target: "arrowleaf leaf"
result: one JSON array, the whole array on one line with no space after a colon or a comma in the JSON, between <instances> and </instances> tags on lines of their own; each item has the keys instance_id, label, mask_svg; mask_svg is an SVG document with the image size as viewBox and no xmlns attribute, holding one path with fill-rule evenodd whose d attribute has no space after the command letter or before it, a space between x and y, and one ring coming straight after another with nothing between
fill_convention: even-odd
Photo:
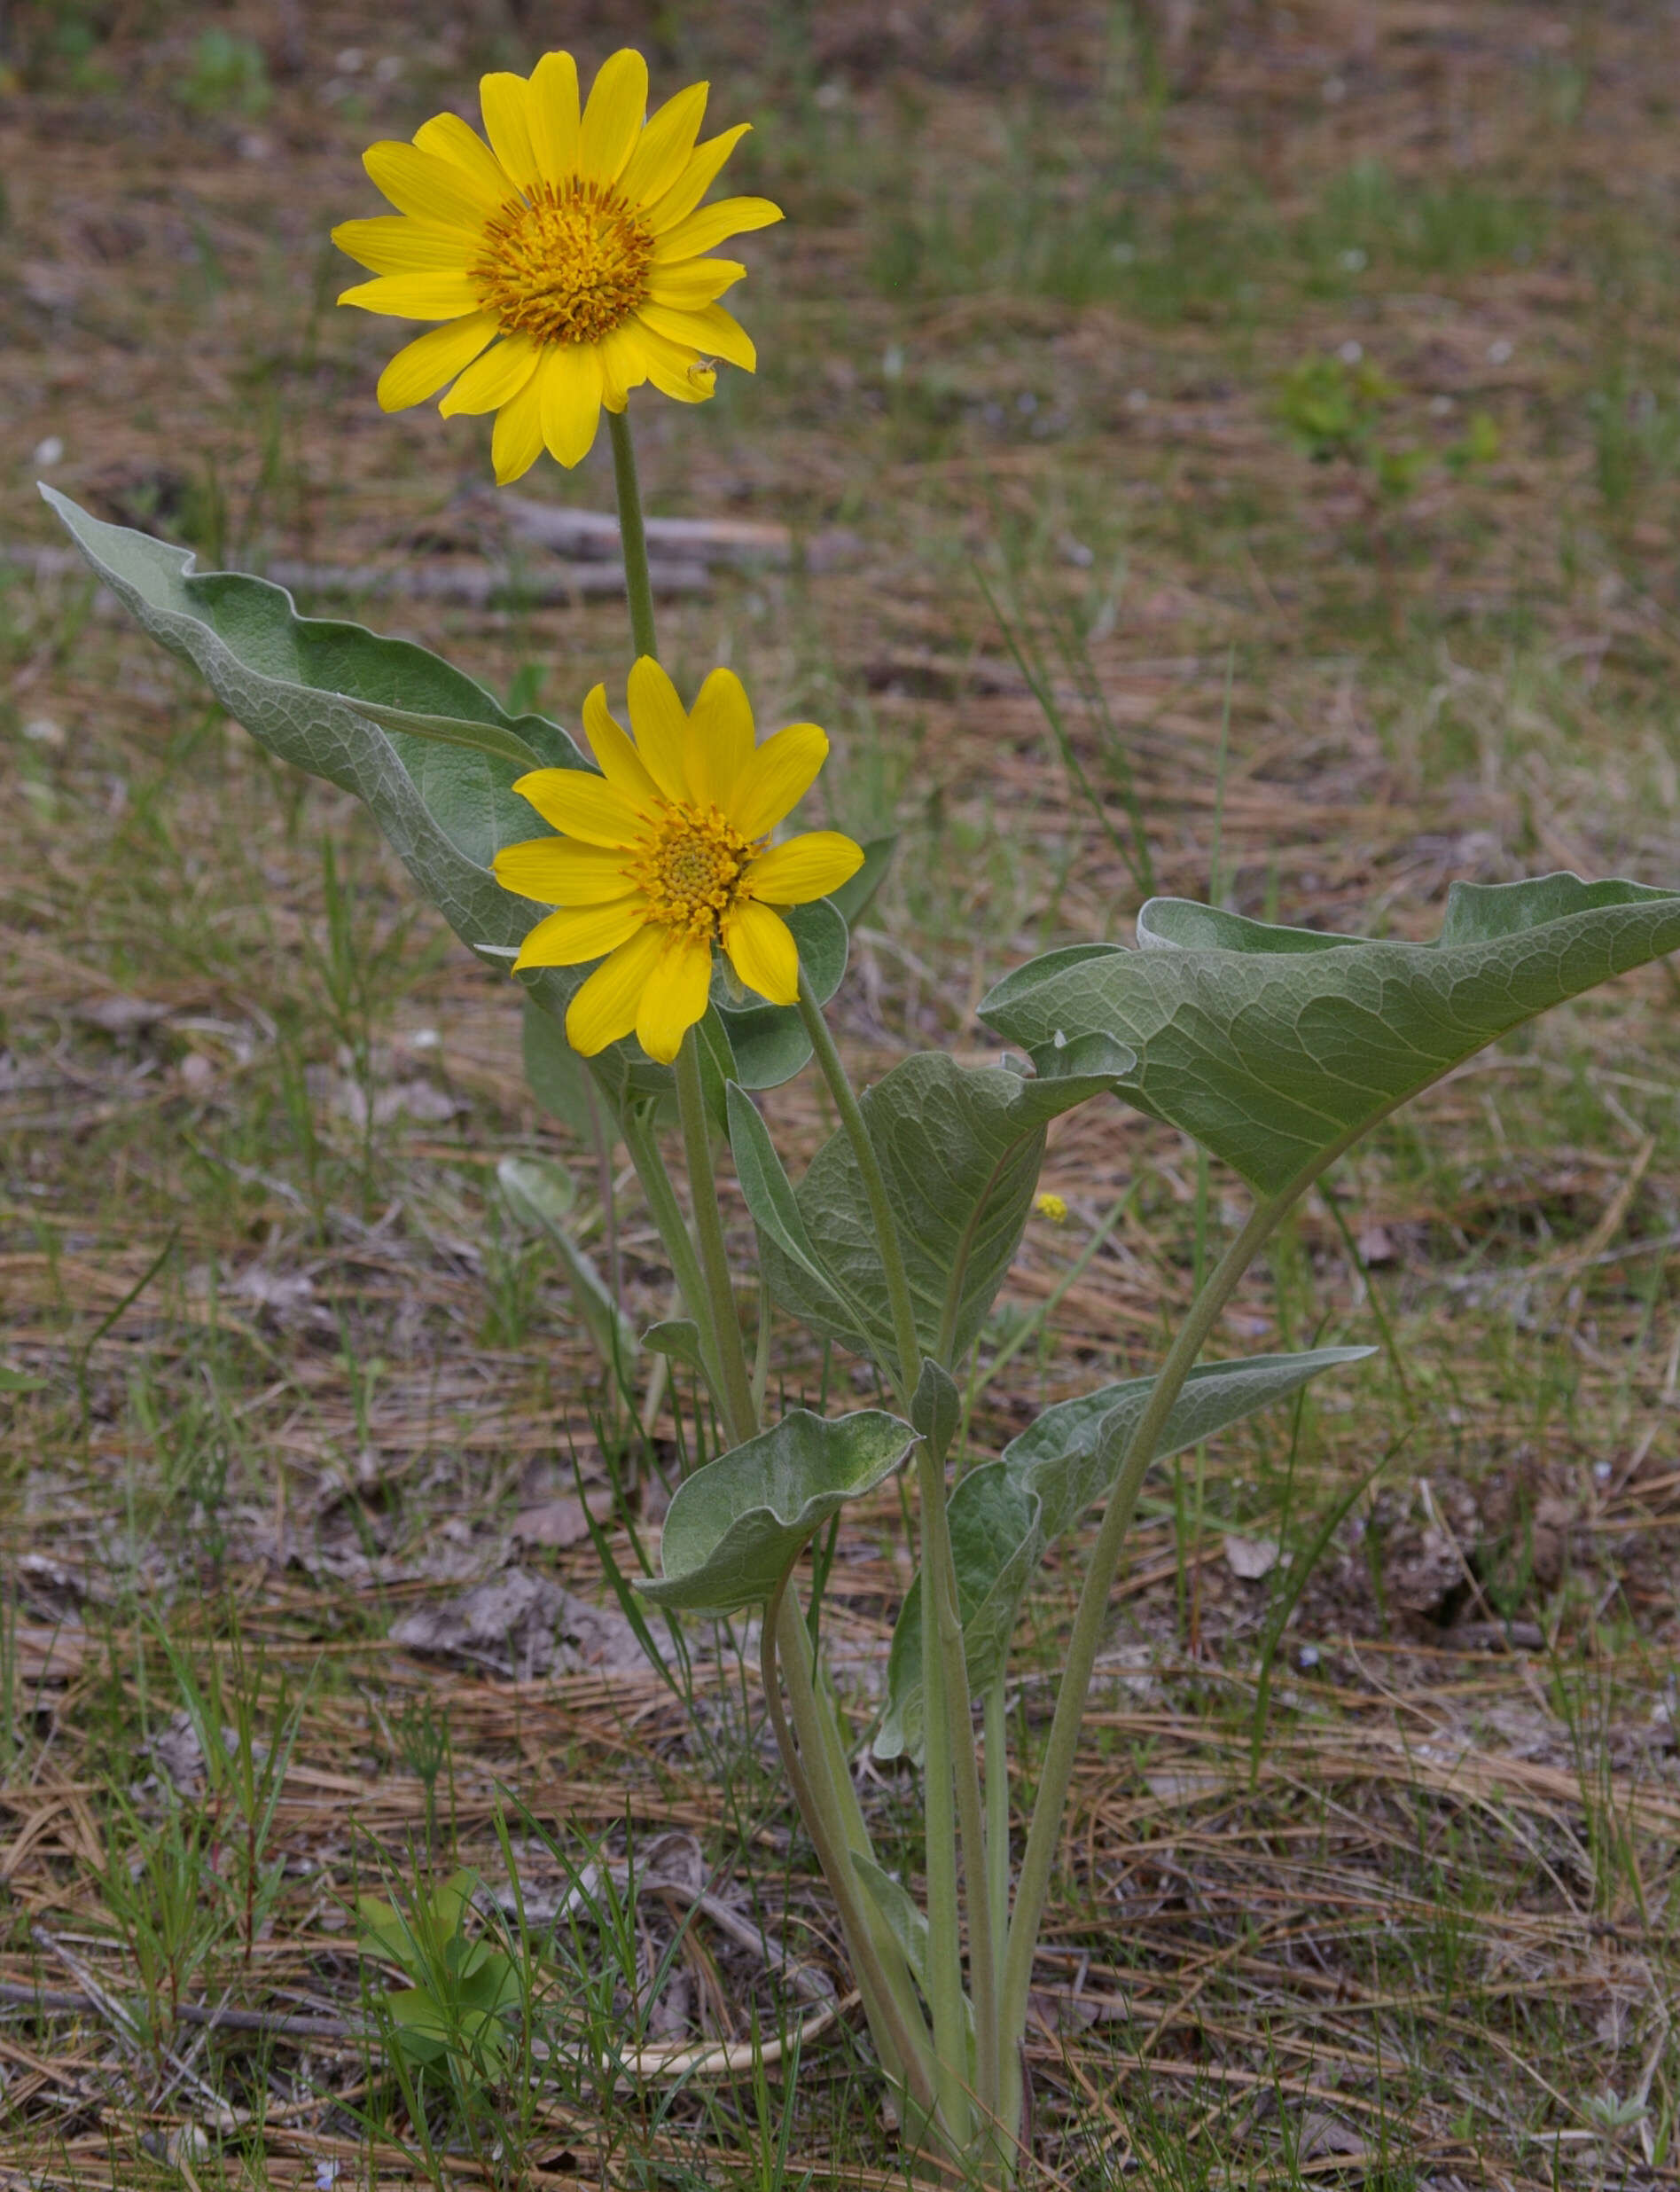
<instances>
[{"instance_id":1,"label":"arrowleaf leaf","mask_svg":"<svg viewBox=\"0 0 1680 2192\"><path fill-rule=\"evenodd\" d=\"M1047 1409L993 1461L970 1470L957 1483L948 1510L971 1695L979 1695L1004 1667L1022 1600L1047 1549L1112 1489L1155 1380L1147 1377L1112 1384ZM1151 1460L1166 1459L1296 1390L1326 1369L1367 1358L1374 1350L1367 1347L1341 1347L1201 1366L1192 1370L1168 1419ZM917 1577L900 1612L889 1656L887 1703L873 1748L882 1758L920 1749L921 1737L921 1581Z\"/></svg>"},{"instance_id":2,"label":"arrowleaf leaf","mask_svg":"<svg viewBox=\"0 0 1680 2192\"><path fill-rule=\"evenodd\" d=\"M1015 969L981 1002L981 1015L1007 1037L1038 1054L1102 1035L1131 1047L1138 1061L1120 1092L1141 1108L1184 1129L1266 1194L1281 1194L1403 1101L1524 1020L1680 945L1680 892L1560 873L1507 885L1453 884L1440 937L1431 944L1371 941L1269 925L1179 899L1151 899L1137 916L1138 948L1076 945Z\"/></svg>"},{"instance_id":3,"label":"arrowleaf leaf","mask_svg":"<svg viewBox=\"0 0 1680 2192\"><path fill-rule=\"evenodd\" d=\"M795 1408L771 1429L706 1464L680 1484L666 1516L661 1543L662 1577L637 1585L643 1594L664 1605L721 1615L767 1601L805 1543L840 1506L871 1491L900 1465L916 1441L910 1427L882 1411L869 1410L831 1420Z\"/></svg>"}]
</instances>

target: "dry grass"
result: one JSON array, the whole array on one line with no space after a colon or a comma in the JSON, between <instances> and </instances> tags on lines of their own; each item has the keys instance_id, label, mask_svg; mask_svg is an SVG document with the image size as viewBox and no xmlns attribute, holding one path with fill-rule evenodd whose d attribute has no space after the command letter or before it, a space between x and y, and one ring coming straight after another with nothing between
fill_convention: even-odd
<instances>
[{"instance_id":1,"label":"dry grass","mask_svg":"<svg viewBox=\"0 0 1680 2192\"><path fill-rule=\"evenodd\" d=\"M633 35L760 124L745 186L781 197L794 217L754 240L745 310L765 367L699 415L638 419L653 506L856 533L861 553L830 571L715 575L660 609L680 672L731 658L768 716L815 714L836 736L833 816L861 834L895 825L904 849L837 1010L860 1070L934 1040L978 1050L986 982L1047 942L1126 933L1140 817L1157 885L1250 910L1429 933L1448 881L1568 866L1671 882L1678 873L1670 31L1645 9L1316 5L408 16L312 7L15 7L1 106L9 542L51 540L28 481L42 471L78 498L249 564L448 566L484 437L424 411L379 421L384 326L333 312L335 219L371 207L358 149L463 95L477 68ZM796 1954L844 1969L727 1643L696 1649L702 1735L608 1620L549 1665L405 1650L402 1620L513 1567L599 1600L599 1563L574 1515L574 1460L605 1482L592 1362L553 1272L496 1216L493 1160L510 1147L569 1151L533 1109L509 998L415 907L360 815L283 775L80 583L18 566L1 595L0 1294L5 1360L41 1390L0 1397L0 2178L29 2185L440 2180L598 2185L901 2182L853 2013L811 2037L776 2164L785 2060L684 2083L609 2052L782 2036L809 2006L702 1915L679 1943L669 1896L639 1903L628 1945L563 1923L545 1951L535 2024L559 2048L531 2094L501 2097L500 2151L462 2137L428 2162L363 2014L385 1975L358 1956L348 1898L436 1855L559 1905L592 1837L697 1836L706 1875ZM1226 1320L1230 1350L1374 1335L1367 1284L1403 1351L1153 1486L1092 1721L1040 1976L1036 2126L1045 2183L1519 2186L1673 2180L1670 1910L1679 1793L1671 1721L1680 1460L1676 982L1666 968L1618 984L1477 1061L1345 1167L1334 1187L1368 1278L1315 1201ZM1033 1228L983 1359L1043 1299L1122 1192L1128 1213L974 1420L991 1452L1044 1399L1146 1366L1233 1190L1199 1194L1194 1154L1113 1108L1077 1114L1055 1139L1046 1178L1074 1213ZM623 654L611 601L475 614L383 601L367 610L564 716ZM246 1940L231 1803L163 1750L193 1680L227 1683L224 1716L270 1745L297 1716L269 1847L273 1907ZM1274 415L1280 374L1356 341L1392 381L1384 447L1434 451L1412 492L1313 464ZM123 2021L144 1994L137 1928L160 1922L168 1822L188 1822L191 1909L213 1935L184 1992L257 2015L256 2033L167 2024L160 2040ZM861 1697L905 1583L895 1495L852 1512L825 1617ZM1280 1542L1297 1560L1319 1517L1403 1433L1406 1443L1308 1584L1255 1745L1261 1645L1286 1577L1243 1548ZM977 574L1037 633L1064 701L1068 764L988 607ZM1077 1571L1055 1567L1026 1642L1016 1710L1030 1731ZM624 1190L629 1291L650 1320L667 1303L652 1231ZM267 103L216 74L210 34L255 43ZM813 1092L778 1094L771 1116L793 1147L824 1131ZM535 490L607 505L605 453ZM915 1812L907 1778L871 1784L889 1844ZM1446 459L1481 411L1497 450L1459 473ZM14 1990L90 1994L118 2006L59 2011Z\"/></svg>"}]
</instances>

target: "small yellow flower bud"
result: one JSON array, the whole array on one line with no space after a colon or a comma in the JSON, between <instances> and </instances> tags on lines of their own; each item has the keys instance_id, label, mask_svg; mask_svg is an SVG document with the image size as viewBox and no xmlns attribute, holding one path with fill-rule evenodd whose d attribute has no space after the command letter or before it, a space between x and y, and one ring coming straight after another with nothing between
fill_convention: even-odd
<instances>
[{"instance_id":1,"label":"small yellow flower bud","mask_svg":"<svg viewBox=\"0 0 1680 2192\"><path fill-rule=\"evenodd\" d=\"M1068 1206L1065 1199L1059 1195L1048 1191L1041 1193L1035 1197L1034 1207L1036 1212L1054 1225L1059 1225L1066 1223L1068 1216Z\"/></svg>"}]
</instances>

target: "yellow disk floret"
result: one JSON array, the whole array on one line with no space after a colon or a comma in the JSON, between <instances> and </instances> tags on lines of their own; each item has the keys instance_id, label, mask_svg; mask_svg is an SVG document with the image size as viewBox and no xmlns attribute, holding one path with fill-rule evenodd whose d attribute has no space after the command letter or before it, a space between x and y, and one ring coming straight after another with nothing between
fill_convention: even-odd
<instances>
[{"instance_id":1,"label":"yellow disk floret","mask_svg":"<svg viewBox=\"0 0 1680 2192\"><path fill-rule=\"evenodd\" d=\"M572 966L600 959L570 1004L566 1031L575 1050L590 1056L634 1031L650 1057L668 1063L707 1007L715 947L722 949L740 982L772 1004L792 1005L798 997L798 949L782 911L827 896L857 871L863 855L854 841L834 831L809 832L773 845L770 834L809 790L828 754L827 736L814 724L794 724L758 744L745 689L731 670L714 669L688 711L660 664L645 656L630 670L628 695L633 737L608 712L604 686L596 686L583 704L584 730L602 774L550 768L527 774L515 786L559 834L504 847L493 864L504 888L556 908L527 933L514 967Z\"/></svg>"}]
</instances>

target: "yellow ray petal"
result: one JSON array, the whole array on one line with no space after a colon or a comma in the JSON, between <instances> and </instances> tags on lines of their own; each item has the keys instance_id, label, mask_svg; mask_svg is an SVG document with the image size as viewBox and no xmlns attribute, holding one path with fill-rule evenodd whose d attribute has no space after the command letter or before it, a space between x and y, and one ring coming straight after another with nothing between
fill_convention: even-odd
<instances>
[{"instance_id":1,"label":"yellow ray petal","mask_svg":"<svg viewBox=\"0 0 1680 2192\"><path fill-rule=\"evenodd\" d=\"M621 332L633 344L645 376L658 390L675 400L696 403L707 400L715 390L715 372L701 364L692 347L677 344L647 326L639 317L634 317Z\"/></svg>"},{"instance_id":2,"label":"yellow ray petal","mask_svg":"<svg viewBox=\"0 0 1680 2192\"><path fill-rule=\"evenodd\" d=\"M487 198L494 207L504 207L518 195L514 183L472 126L457 114L446 113L428 120L415 134L413 142L423 152L450 161L472 179L474 188Z\"/></svg>"},{"instance_id":3,"label":"yellow ray petal","mask_svg":"<svg viewBox=\"0 0 1680 2192\"><path fill-rule=\"evenodd\" d=\"M690 715L686 759L688 777L697 801L715 804L726 813L740 773L754 751L755 732L751 708L740 679L732 670L720 667L711 671L704 681Z\"/></svg>"},{"instance_id":4,"label":"yellow ray petal","mask_svg":"<svg viewBox=\"0 0 1680 2192\"><path fill-rule=\"evenodd\" d=\"M381 276L340 293L337 302L390 316L413 319L449 320L480 310L481 298L477 286L464 271Z\"/></svg>"},{"instance_id":5,"label":"yellow ray petal","mask_svg":"<svg viewBox=\"0 0 1680 2192\"><path fill-rule=\"evenodd\" d=\"M704 254L731 235L762 229L785 218L781 208L765 198L743 196L716 201L696 211L676 224L659 231L652 257L656 266Z\"/></svg>"},{"instance_id":6,"label":"yellow ray petal","mask_svg":"<svg viewBox=\"0 0 1680 2192\"><path fill-rule=\"evenodd\" d=\"M778 905L802 904L828 895L856 873L864 859L862 848L840 832L808 832L767 851L750 865L745 880L755 898Z\"/></svg>"},{"instance_id":7,"label":"yellow ray petal","mask_svg":"<svg viewBox=\"0 0 1680 2192\"><path fill-rule=\"evenodd\" d=\"M582 178L606 184L615 182L629 159L645 116L649 76L644 57L626 47L610 56L599 69L582 114L578 168Z\"/></svg>"},{"instance_id":8,"label":"yellow ray petal","mask_svg":"<svg viewBox=\"0 0 1680 2192\"><path fill-rule=\"evenodd\" d=\"M541 352L539 344L521 331L504 340L465 372L439 405L442 416L477 415L498 409L521 392L535 370ZM493 315L486 314L493 325L496 325Z\"/></svg>"},{"instance_id":9,"label":"yellow ray petal","mask_svg":"<svg viewBox=\"0 0 1680 2192\"><path fill-rule=\"evenodd\" d=\"M529 88L527 80L512 72L501 71L484 75L480 83L481 104L486 131L498 164L521 190L529 191L540 176L528 117Z\"/></svg>"},{"instance_id":10,"label":"yellow ray petal","mask_svg":"<svg viewBox=\"0 0 1680 2192\"><path fill-rule=\"evenodd\" d=\"M723 926L722 943L732 967L743 983L774 1004L785 1006L797 1002L799 966L795 940L785 921L767 905L749 901L739 904Z\"/></svg>"},{"instance_id":11,"label":"yellow ray petal","mask_svg":"<svg viewBox=\"0 0 1680 2192\"><path fill-rule=\"evenodd\" d=\"M703 81L688 87L666 102L648 121L619 180L620 192L631 205L652 205L676 182L691 156L707 100L709 84Z\"/></svg>"},{"instance_id":12,"label":"yellow ray petal","mask_svg":"<svg viewBox=\"0 0 1680 2192\"><path fill-rule=\"evenodd\" d=\"M583 726L590 747L606 779L645 809L650 810L660 802L660 795L629 736L611 714L606 702L605 685L598 684L586 696L582 709Z\"/></svg>"},{"instance_id":13,"label":"yellow ray petal","mask_svg":"<svg viewBox=\"0 0 1680 2192\"><path fill-rule=\"evenodd\" d=\"M643 992L663 952L668 932L659 927L646 927L615 951L584 982L569 1006L566 1021L567 1038L581 1055L592 1056L634 1030Z\"/></svg>"},{"instance_id":14,"label":"yellow ray petal","mask_svg":"<svg viewBox=\"0 0 1680 2192\"><path fill-rule=\"evenodd\" d=\"M674 227L693 211L741 137L748 132L751 124L740 124L698 145L680 175L660 200L646 209L645 223L657 236Z\"/></svg>"},{"instance_id":15,"label":"yellow ray petal","mask_svg":"<svg viewBox=\"0 0 1680 2192\"><path fill-rule=\"evenodd\" d=\"M473 263L476 254L474 245L464 231L403 215L387 215L339 223L332 231L332 239L340 250L376 274L392 275L426 271L464 270Z\"/></svg>"},{"instance_id":16,"label":"yellow ray petal","mask_svg":"<svg viewBox=\"0 0 1680 2192\"><path fill-rule=\"evenodd\" d=\"M689 735L688 717L669 676L652 657L643 655L632 665L628 680L629 708L637 751L653 781L668 800L679 802L692 798L685 758Z\"/></svg>"},{"instance_id":17,"label":"yellow ray petal","mask_svg":"<svg viewBox=\"0 0 1680 2192\"><path fill-rule=\"evenodd\" d=\"M755 371L755 348L745 331L721 305L715 304L695 310L677 310L648 301L637 307L637 317L642 325L681 345L687 345L704 354L715 355L749 372Z\"/></svg>"},{"instance_id":18,"label":"yellow ray petal","mask_svg":"<svg viewBox=\"0 0 1680 2192\"><path fill-rule=\"evenodd\" d=\"M552 51L541 57L529 80L527 119L534 153L542 176L552 184L562 184L575 174L579 154L580 115L578 76L574 59L569 52Z\"/></svg>"},{"instance_id":19,"label":"yellow ray petal","mask_svg":"<svg viewBox=\"0 0 1680 2192\"><path fill-rule=\"evenodd\" d=\"M500 209L502 199L479 186L474 177L452 160L444 160L407 143L387 140L374 144L363 154L363 167L377 187L400 212L467 231L477 240L486 222Z\"/></svg>"},{"instance_id":20,"label":"yellow ray petal","mask_svg":"<svg viewBox=\"0 0 1680 2192\"><path fill-rule=\"evenodd\" d=\"M497 483L504 486L521 477L535 461L543 448L543 435L539 377L534 372L519 393L504 403L496 414L492 440L492 462Z\"/></svg>"},{"instance_id":21,"label":"yellow ray petal","mask_svg":"<svg viewBox=\"0 0 1680 2192\"><path fill-rule=\"evenodd\" d=\"M823 766L830 747L825 732L815 724L804 723L785 727L757 748L745 765L735 787L729 813L731 823L748 839L763 835L797 805Z\"/></svg>"},{"instance_id":22,"label":"yellow ray petal","mask_svg":"<svg viewBox=\"0 0 1680 2192\"><path fill-rule=\"evenodd\" d=\"M637 1014L636 1032L649 1057L665 1064L674 1062L686 1030L702 1018L707 1008L711 971L711 947L708 940L676 930L646 982Z\"/></svg>"},{"instance_id":23,"label":"yellow ray petal","mask_svg":"<svg viewBox=\"0 0 1680 2192\"><path fill-rule=\"evenodd\" d=\"M693 310L709 305L745 276L747 269L739 262L715 257L684 262L674 266L654 266L650 271L647 295L648 302L681 310Z\"/></svg>"},{"instance_id":24,"label":"yellow ray petal","mask_svg":"<svg viewBox=\"0 0 1680 2192\"><path fill-rule=\"evenodd\" d=\"M633 887L625 872L625 854L619 849L582 844L551 835L504 847L496 855L492 865L498 882L505 889L549 906L606 904L630 895Z\"/></svg>"},{"instance_id":25,"label":"yellow ray petal","mask_svg":"<svg viewBox=\"0 0 1680 2192\"><path fill-rule=\"evenodd\" d=\"M495 318L488 313L477 313L429 331L408 344L392 358L380 376L376 395L381 409L390 413L426 400L470 364L498 332Z\"/></svg>"},{"instance_id":26,"label":"yellow ray petal","mask_svg":"<svg viewBox=\"0 0 1680 2192\"><path fill-rule=\"evenodd\" d=\"M528 772L514 782L513 789L527 800L551 826L567 835L596 846L621 848L635 844L646 832L646 822L639 803L621 789L582 770L547 769Z\"/></svg>"},{"instance_id":27,"label":"yellow ray petal","mask_svg":"<svg viewBox=\"0 0 1680 2192\"><path fill-rule=\"evenodd\" d=\"M570 967L604 957L633 937L644 925L645 907L640 895L609 904L580 908L562 908L538 922L524 939L513 971L532 966Z\"/></svg>"},{"instance_id":28,"label":"yellow ray petal","mask_svg":"<svg viewBox=\"0 0 1680 2192\"><path fill-rule=\"evenodd\" d=\"M545 347L536 377L541 396L543 435L550 452L565 468L574 467L587 455L596 437L601 408L602 380L599 360L592 345L567 343Z\"/></svg>"},{"instance_id":29,"label":"yellow ray petal","mask_svg":"<svg viewBox=\"0 0 1680 2192\"><path fill-rule=\"evenodd\" d=\"M631 324L610 330L597 345L602 376L602 403L608 411L622 412L630 390L645 383L649 372Z\"/></svg>"}]
</instances>

